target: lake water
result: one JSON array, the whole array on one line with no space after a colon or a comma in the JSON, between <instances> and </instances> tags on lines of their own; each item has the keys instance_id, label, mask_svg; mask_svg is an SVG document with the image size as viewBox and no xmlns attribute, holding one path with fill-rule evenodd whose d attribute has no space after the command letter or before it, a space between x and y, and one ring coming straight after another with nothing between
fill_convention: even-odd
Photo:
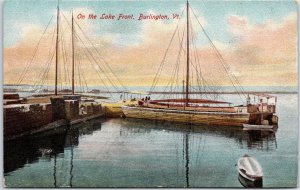
<instances>
[{"instance_id":1,"label":"lake water","mask_svg":"<svg viewBox=\"0 0 300 190\"><path fill-rule=\"evenodd\" d=\"M98 119L72 126L68 129L48 133L26 139L22 139L4 143L4 166L5 184L9 187L243 187L238 179L238 173L235 165L238 159L245 154L255 157L260 163L264 172L263 187L296 187L298 162L297 154L298 148L298 94L289 95L278 95L277 113L279 117L279 129L275 132L254 132L244 131L240 128L194 126L150 121L117 118L113 119Z\"/></svg>"}]
</instances>

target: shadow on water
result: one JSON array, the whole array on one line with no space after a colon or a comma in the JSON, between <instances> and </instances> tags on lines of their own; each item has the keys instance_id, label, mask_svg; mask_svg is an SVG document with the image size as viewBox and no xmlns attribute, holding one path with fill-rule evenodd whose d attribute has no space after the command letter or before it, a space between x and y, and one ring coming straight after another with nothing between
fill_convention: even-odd
<instances>
[{"instance_id":1,"label":"shadow on water","mask_svg":"<svg viewBox=\"0 0 300 190\"><path fill-rule=\"evenodd\" d=\"M193 134L201 134L215 136L219 136L227 138L232 139L239 144L240 148L249 149L262 149L267 151L270 150L277 149L276 135L276 131L245 131L241 128L233 127L204 126L199 126L166 122L147 121L136 119L127 119L120 121L124 129L120 133L120 135L128 135L125 133L149 133L153 130L159 130L168 131L179 132L183 134L183 151L183 159L185 163L185 187L190 187L190 155L190 138L193 138ZM258 188L262 187L262 180L260 180L253 182L246 179L239 175L239 180L241 184L245 187Z\"/></svg>"},{"instance_id":2,"label":"shadow on water","mask_svg":"<svg viewBox=\"0 0 300 190\"><path fill-rule=\"evenodd\" d=\"M245 131L240 127L231 127L209 126L193 125L164 122L148 121L146 122L143 120L127 118L121 121L122 125L126 130L123 130L121 135L126 135L126 131L129 133L149 133L153 130L163 130L170 131L187 132L190 134L198 134L196 133L203 134L213 136L218 136L227 138L232 139L238 144L241 149L262 149L267 151L277 149L276 131Z\"/></svg>"},{"instance_id":3,"label":"shadow on water","mask_svg":"<svg viewBox=\"0 0 300 190\"><path fill-rule=\"evenodd\" d=\"M87 122L69 126L60 131L45 133L28 138L26 138L10 141L4 143L4 175L9 175L13 171L23 167L27 164L38 162L40 158L46 161L53 162L53 186L55 187L59 186L57 180L57 160L66 150L70 152L70 157L68 173L69 187L73 187L73 163L74 153L73 148L79 145L79 137L83 135L90 135L97 131L101 130L102 121L116 122L116 124L121 126L119 133L120 137L125 137L130 134L134 134L138 133L143 134L159 131L169 131L182 133L182 139L177 139L182 141L182 156L184 163L184 167L185 187L194 186L190 184L191 162L195 161L193 155L191 155L193 146L192 142L195 134L204 134L204 136L219 136L234 140L241 148L250 149L258 149L271 150L277 148L276 137L275 132L265 131L243 131L242 128L231 127L203 126L198 126L172 123L168 122L159 122L134 119L123 119L101 120L92 120ZM242 185L250 183L242 183L240 179L239 180ZM197 156L196 161L198 160L198 154Z\"/></svg>"},{"instance_id":4,"label":"shadow on water","mask_svg":"<svg viewBox=\"0 0 300 190\"><path fill-rule=\"evenodd\" d=\"M94 131L101 130L101 124L102 120L94 120L75 125L61 127L60 130L53 130L29 137L23 138L19 138L15 140L4 142L4 175L9 175L9 173L23 167L27 164L35 163L39 161L39 159L43 159L43 161L51 161L51 159L54 159L54 186L55 184L55 174L56 166L55 166L57 155L64 152L65 148L71 149L71 173L72 171L73 146L74 147L78 146L79 142L79 136L92 134Z\"/></svg>"},{"instance_id":5,"label":"shadow on water","mask_svg":"<svg viewBox=\"0 0 300 190\"><path fill-rule=\"evenodd\" d=\"M238 179L242 186L248 188L262 188L263 186L263 179L258 180L254 181L251 181L245 178L241 175L239 173Z\"/></svg>"}]
</instances>

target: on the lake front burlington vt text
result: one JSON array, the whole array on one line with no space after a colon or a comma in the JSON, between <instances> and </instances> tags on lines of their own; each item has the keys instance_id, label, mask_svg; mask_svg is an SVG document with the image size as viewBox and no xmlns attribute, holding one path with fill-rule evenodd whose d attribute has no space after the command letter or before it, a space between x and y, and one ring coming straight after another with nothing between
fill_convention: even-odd
<instances>
[{"instance_id":1,"label":"on the lake front burlington vt text","mask_svg":"<svg viewBox=\"0 0 300 190\"><path fill-rule=\"evenodd\" d=\"M161 14L154 14L150 13L146 14L141 13L137 15L131 14L122 14L124 13L114 14L108 13L96 14L92 13L88 14L79 13L78 15L77 13L77 19L81 19L81 20L85 19L94 20L98 19L107 20L164 20L175 19L179 19L179 14L175 13L169 14L171 15Z\"/></svg>"}]
</instances>

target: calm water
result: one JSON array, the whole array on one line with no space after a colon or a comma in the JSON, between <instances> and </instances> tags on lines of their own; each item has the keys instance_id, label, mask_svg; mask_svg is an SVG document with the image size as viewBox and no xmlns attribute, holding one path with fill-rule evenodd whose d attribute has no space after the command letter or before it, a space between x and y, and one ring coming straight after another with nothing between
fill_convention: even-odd
<instances>
[{"instance_id":1,"label":"calm water","mask_svg":"<svg viewBox=\"0 0 300 190\"><path fill-rule=\"evenodd\" d=\"M73 126L69 129L41 135L4 144L4 164L5 184L10 187L242 187L238 179L238 173L235 166L237 159L245 154L253 156L261 163L264 173L263 187L295 187L297 182L298 118L297 95L279 95L278 104L279 128L277 132L248 132L238 128L209 127L184 125L127 119L100 119Z\"/></svg>"}]
</instances>

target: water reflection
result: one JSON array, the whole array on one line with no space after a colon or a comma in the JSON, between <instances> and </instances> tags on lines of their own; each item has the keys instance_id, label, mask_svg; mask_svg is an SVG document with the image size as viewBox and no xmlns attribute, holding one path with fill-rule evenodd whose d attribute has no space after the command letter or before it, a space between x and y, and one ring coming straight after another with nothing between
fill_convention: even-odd
<instances>
[{"instance_id":1,"label":"water reflection","mask_svg":"<svg viewBox=\"0 0 300 190\"><path fill-rule=\"evenodd\" d=\"M258 148L256 149L270 150L277 149L276 132L277 131L262 131L256 130L258 131L246 131L244 138L243 138L246 143L246 147L249 149ZM243 142L239 141L240 146L241 148L245 148L245 146Z\"/></svg>"},{"instance_id":2,"label":"water reflection","mask_svg":"<svg viewBox=\"0 0 300 190\"><path fill-rule=\"evenodd\" d=\"M186 132L185 137L185 142L184 140L185 144L184 149L183 151L187 154L183 155L185 156L185 160L186 164L185 162L186 174L185 172L186 176L186 186L187 188L191 187L189 185L189 132Z\"/></svg>"},{"instance_id":3,"label":"water reflection","mask_svg":"<svg viewBox=\"0 0 300 190\"><path fill-rule=\"evenodd\" d=\"M138 133L150 133L154 130L155 131L159 130L164 131L176 131L182 133L183 148L182 153L183 151L182 157L184 162L185 172L185 187L190 187L190 166L191 162L190 157L194 156L190 154L190 146L194 147L193 142L195 135L214 136L218 136L223 137L234 140L238 144L241 149L256 149L263 150L267 151L277 149L276 135L276 131L245 131L241 128L231 127L226 127L198 126L188 125L166 122L155 122L151 121L147 122L141 120L135 119L126 119L121 122L122 123L122 127L120 132L120 136ZM252 182L246 179L239 175L239 180L241 184L245 187L256 188L262 187L262 180L258 181ZM198 149L196 153L203 152L203 150ZM198 162L198 154L197 156L196 163ZM204 148L205 144L201 146Z\"/></svg>"},{"instance_id":4,"label":"water reflection","mask_svg":"<svg viewBox=\"0 0 300 190\"><path fill-rule=\"evenodd\" d=\"M98 135L103 135L106 129L109 133L104 134L114 134L112 141L108 142L99 141L99 145L105 150L85 150L95 159L108 154L104 151L110 151L111 158L118 158L126 154L131 155L131 151L137 150L136 155L141 156L136 160L148 158L143 157L143 153L149 156L157 156L156 153L162 150L148 144L151 140L140 137L141 141L128 141L137 138L139 134L154 135L162 135L159 139L167 142L169 148L175 147L176 148L168 152L174 160L168 160L170 163L174 161L176 165L169 165L177 167L176 187L193 187L197 186L196 182L202 177L206 177L211 171L205 171L206 166L200 163L208 153L204 151L206 141L206 137L210 138L216 136L214 140L223 139L227 139L233 142L243 149L256 149L271 150L277 148L276 137L275 132L265 131L244 131L240 128L197 126L169 123L156 122L131 119L114 119L110 120L105 120L105 128ZM85 135L90 136L97 131L101 130L103 120L94 120L71 126L59 132L46 133L25 139L21 139L14 141L5 142L4 147L4 171L5 175L10 175L10 172L23 167L27 164L36 162L40 159L50 162L53 169L53 179L51 176L51 187L63 187L61 186L74 187L73 177L79 175L74 174L74 154L81 141L85 141L80 136ZM175 134L176 139L164 140L165 133L170 133ZM147 142L140 146L136 143L142 143ZM124 171L130 171L130 169L125 168ZM231 180L237 180L233 176ZM63 174L58 173L63 170ZM167 172L162 170L162 173ZM171 173L174 171L167 171ZM111 147L105 147L106 145Z\"/></svg>"},{"instance_id":5,"label":"water reflection","mask_svg":"<svg viewBox=\"0 0 300 190\"><path fill-rule=\"evenodd\" d=\"M54 185L56 188L56 160L60 153L63 153L67 149L71 150L71 166L70 175L72 180L73 158L73 148L79 145L79 136L84 135L92 134L95 130L101 130L101 124L102 120L92 120L94 121L87 122L69 127L67 126L63 127L59 130L51 131L30 137L22 138L17 139L12 141L8 141L4 143L4 174L8 174L8 173L18 169L24 167L24 165L34 163L41 159L45 161L49 161L54 160L54 164L53 169ZM70 184L71 187L71 181Z\"/></svg>"},{"instance_id":6,"label":"water reflection","mask_svg":"<svg viewBox=\"0 0 300 190\"><path fill-rule=\"evenodd\" d=\"M153 130L163 130L183 132L187 133L200 134L215 136L219 136L227 138L232 139L239 144L240 149L257 149L269 151L267 150L273 150L277 149L276 131L258 131L260 130L252 131L245 131L241 128L233 127L204 126L187 125L167 122L162 122L148 121L146 122L142 120L136 119L126 119L122 121L122 128L123 126L122 133L120 130L120 135L126 135L126 133L149 133Z\"/></svg>"},{"instance_id":7,"label":"water reflection","mask_svg":"<svg viewBox=\"0 0 300 190\"><path fill-rule=\"evenodd\" d=\"M60 133L38 136L31 138L23 138L12 141L4 142L4 173L10 172L22 167L26 164L37 162L39 158L50 161L51 157L60 153L64 152L64 148L66 133L66 131L60 131Z\"/></svg>"},{"instance_id":8,"label":"water reflection","mask_svg":"<svg viewBox=\"0 0 300 190\"><path fill-rule=\"evenodd\" d=\"M251 181L245 178L239 174L238 179L242 186L246 187L247 188L262 188L263 186L263 180L261 179L262 180Z\"/></svg>"}]
</instances>

